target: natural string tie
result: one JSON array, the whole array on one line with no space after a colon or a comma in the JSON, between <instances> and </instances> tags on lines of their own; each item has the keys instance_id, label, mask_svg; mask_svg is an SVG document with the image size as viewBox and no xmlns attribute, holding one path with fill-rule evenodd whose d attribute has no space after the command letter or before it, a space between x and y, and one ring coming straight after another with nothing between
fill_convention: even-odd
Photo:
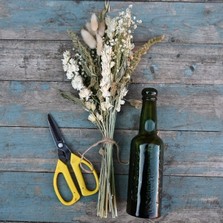
<instances>
[{"instance_id":1,"label":"natural string tie","mask_svg":"<svg viewBox=\"0 0 223 223\"><path fill-rule=\"evenodd\" d=\"M86 160L92 167L92 169L90 171L83 166L82 163L82 162L80 163L80 167L87 173L92 173L92 172L94 168L93 169L93 165L85 156L86 152L87 153L95 147L99 145L100 144L106 144L106 143L110 144L115 145L117 152L117 159L120 164L126 165L130 164L128 162L124 162L120 160L120 149L116 141L115 141L111 138L106 137L104 138L103 139L98 141L85 150L81 155L80 153L81 157L81 161L83 160ZM103 156L104 156L104 152L102 148L99 150L99 154Z\"/></svg>"}]
</instances>

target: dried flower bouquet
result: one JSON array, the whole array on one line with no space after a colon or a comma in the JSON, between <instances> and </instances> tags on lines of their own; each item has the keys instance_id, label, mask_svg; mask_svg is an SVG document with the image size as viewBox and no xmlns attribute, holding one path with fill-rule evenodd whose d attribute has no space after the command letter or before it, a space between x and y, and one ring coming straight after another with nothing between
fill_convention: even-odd
<instances>
[{"instance_id":1,"label":"dried flower bouquet","mask_svg":"<svg viewBox=\"0 0 223 223\"><path fill-rule=\"evenodd\" d=\"M104 9L97 15L93 13L90 20L81 31L82 40L73 32L68 32L73 42L73 48L64 52L62 61L64 70L68 79L70 79L72 87L78 92L78 97L70 92L61 92L64 97L76 103L80 103L89 113L88 119L98 127L102 135L103 148L99 151L102 156L100 175L100 187L98 196L97 215L105 219L110 211L113 218L117 216L117 209L115 187L115 182L113 162L113 148L115 143L113 139L117 114L121 109L121 107L125 102L124 98L128 92L127 88L132 74L139 62L143 54L147 52L152 45L163 40L163 36L156 37L151 39L138 49L134 51L133 36L133 32L141 21L132 16L131 5L124 11L119 13L117 17L111 18L108 14L111 5L106 0Z\"/></svg>"}]
</instances>

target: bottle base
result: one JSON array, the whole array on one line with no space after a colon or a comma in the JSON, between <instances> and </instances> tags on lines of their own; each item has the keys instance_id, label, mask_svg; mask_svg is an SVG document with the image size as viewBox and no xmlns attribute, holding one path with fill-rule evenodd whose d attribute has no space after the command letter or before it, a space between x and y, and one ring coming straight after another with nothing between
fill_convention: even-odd
<instances>
[{"instance_id":1,"label":"bottle base","mask_svg":"<svg viewBox=\"0 0 223 223\"><path fill-rule=\"evenodd\" d=\"M162 215L137 215L133 213L126 211L126 213L134 217L139 218L147 219L156 220L162 217L160 216Z\"/></svg>"}]
</instances>

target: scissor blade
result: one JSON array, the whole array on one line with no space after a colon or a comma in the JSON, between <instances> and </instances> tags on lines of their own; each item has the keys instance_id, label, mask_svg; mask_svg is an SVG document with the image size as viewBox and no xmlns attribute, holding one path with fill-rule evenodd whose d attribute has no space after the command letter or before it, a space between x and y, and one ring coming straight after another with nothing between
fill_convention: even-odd
<instances>
[{"instance_id":1,"label":"scissor blade","mask_svg":"<svg viewBox=\"0 0 223 223\"><path fill-rule=\"evenodd\" d=\"M50 131L57 146L60 144L58 143L64 143L64 138L63 140L62 134L56 122L51 114L48 114L48 120Z\"/></svg>"}]
</instances>

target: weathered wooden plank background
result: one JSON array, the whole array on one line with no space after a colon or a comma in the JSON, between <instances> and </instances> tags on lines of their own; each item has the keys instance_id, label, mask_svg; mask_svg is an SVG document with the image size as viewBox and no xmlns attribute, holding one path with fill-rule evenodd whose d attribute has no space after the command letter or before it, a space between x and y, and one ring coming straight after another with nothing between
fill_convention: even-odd
<instances>
[{"instance_id":1,"label":"weathered wooden plank background","mask_svg":"<svg viewBox=\"0 0 223 223\"><path fill-rule=\"evenodd\" d=\"M47 126L47 113L51 112L56 118L72 148L81 152L101 138L99 132L87 120L87 114L80 108L61 98L57 89L70 89L70 85L65 79L61 64L62 52L71 44L66 32L70 29L77 31L84 25L92 12L99 11L103 6L103 1L39 0L0 0L0 161L0 221L23 222L149 222L131 217L125 213L127 175L128 167L115 163L117 181L118 205L119 215L118 219L97 219L96 212L97 195L83 199L73 206L67 208L59 203L52 189L52 179L57 157L56 151ZM163 207L163 216L159 222L198 222L217 223L223 222L223 108L223 1L191 0L152 1L111 1L113 14L133 3L133 13L144 22L135 33L135 41L138 46L148 38L162 34L166 35L165 41L153 47L149 54L144 57L134 75L128 98L141 99L140 93L143 87L152 86L159 90L158 113L160 134L166 144ZM118 117L117 128L115 137L121 148L121 158L128 161L130 140L137 133L140 110L135 109L126 104ZM99 172L100 166L100 158L97 149L88 153Z\"/></svg>"}]
</instances>

